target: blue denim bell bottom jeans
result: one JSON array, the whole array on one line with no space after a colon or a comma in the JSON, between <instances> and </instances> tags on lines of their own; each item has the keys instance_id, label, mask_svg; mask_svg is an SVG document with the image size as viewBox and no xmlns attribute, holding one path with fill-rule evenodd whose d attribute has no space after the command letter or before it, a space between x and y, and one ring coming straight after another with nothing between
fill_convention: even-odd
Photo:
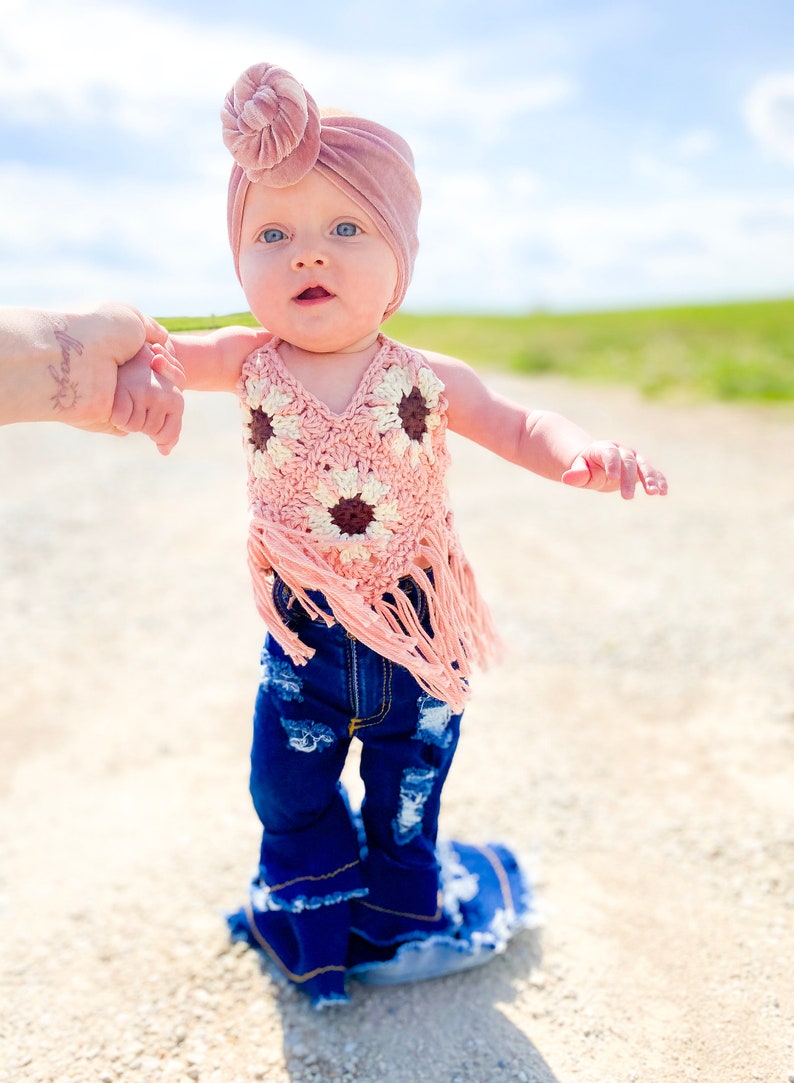
<instances>
[{"instance_id":1,"label":"blue denim bell bottom jeans","mask_svg":"<svg viewBox=\"0 0 794 1083\"><path fill-rule=\"evenodd\" d=\"M250 785L254 806L263 827L258 876L253 882L246 919L255 942L316 1002L343 999L345 970L364 959L388 958L397 944L451 931L451 921L442 908L436 850L440 797L458 741L461 716L422 689L408 670L389 661L348 634L341 626L310 618L280 579L276 579L273 598L286 621L315 652L307 664L297 667L269 635L263 653L263 675L255 706ZM360 814L352 815L340 777L353 736L361 741L360 770L365 792ZM411 579L400 584L422 618L426 604L423 594ZM322 595L311 595L321 605Z\"/></svg>"}]
</instances>

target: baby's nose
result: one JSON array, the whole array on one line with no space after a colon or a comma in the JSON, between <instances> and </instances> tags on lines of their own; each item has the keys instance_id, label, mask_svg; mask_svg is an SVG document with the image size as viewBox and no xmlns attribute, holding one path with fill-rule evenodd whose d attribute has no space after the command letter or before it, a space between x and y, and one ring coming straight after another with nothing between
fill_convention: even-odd
<instances>
[{"instance_id":1,"label":"baby's nose","mask_svg":"<svg viewBox=\"0 0 794 1083\"><path fill-rule=\"evenodd\" d=\"M297 269L303 269L307 267L321 267L325 265L327 261L327 255L322 246L318 244L312 244L311 243L303 246L296 251L293 258L293 266Z\"/></svg>"}]
</instances>

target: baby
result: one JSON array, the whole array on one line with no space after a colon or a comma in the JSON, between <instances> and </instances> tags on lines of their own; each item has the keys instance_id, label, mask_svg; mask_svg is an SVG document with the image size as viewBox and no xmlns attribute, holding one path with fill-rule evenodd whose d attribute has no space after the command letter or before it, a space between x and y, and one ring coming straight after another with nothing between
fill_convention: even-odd
<instances>
[{"instance_id":1,"label":"baby","mask_svg":"<svg viewBox=\"0 0 794 1083\"><path fill-rule=\"evenodd\" d=\"M529 888L507 847L438 846L440 797L458 740L472 670L497 650L494 628L456 533L446 491L448 428L539 475L574 486L633 496L638 482L649 495L666 493L665 477L632 449L592 437L559 414L525 408L490 391L473 369L457 359L392 342L379 327L402 303L416 258L420 192L409 147L399 135L375 122L337 112L322 115L310 94L286 71L264 62L247 70L232 87L222 111L224 139L234 158L228 197L228 229L235 266L251 310L264 329L227 328L206 336L173 336L169 345L184 369L188 388L237 392L242 402L250 511L249 560L256 602L268 630L254 718L250 792L263 829L258 868L245 908L230 918L232 932L266 953L318 1006L346 999L346 977L382 983L429 977L480 964L493 956L528 918ZM353 737L361 740L362 807L352 812L339 778Z\"/></svg>"}]
</instances>

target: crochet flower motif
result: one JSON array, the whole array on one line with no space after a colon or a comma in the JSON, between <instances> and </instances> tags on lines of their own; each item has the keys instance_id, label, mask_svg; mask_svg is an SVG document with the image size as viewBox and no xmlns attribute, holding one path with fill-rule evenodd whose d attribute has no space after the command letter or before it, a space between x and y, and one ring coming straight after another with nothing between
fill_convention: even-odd
<instances>
[{"instance_id":1,"label":"crochet flower motif","mask_svg":"<svg viewBox=\"0 0 794 1083\"><path fill-rule=\"evenodd\" d=\"M347 469L331 469L312 493L319 506L308 509L307 517L310 530L324 539L335 542L353 542L340 548L340 559L345 564L357 559L369 559L369 552L365 541L386 540L394 534L387 524L399 522L399 514L396 500L384 500L391 487L369 472L362 481L357 466Z\"/></svg>"},{"instance_id":2,"label":"crochet flower motif","mask_svg":"<svg viewBox=\"0 0 794 1083\"><path fill-rule=\"evenodd\" d=\"M246 450L254 478L270 478L272 467L280 467L292 457L293 453L288 441L297 440L300 434L300 422L297 414L285 413L283 409L293 401L285 392L263 380L251 377L246 380L246 396L243 406L247 433Z\"/></svg>"},{"instance_id":3,"label":"crochet flower motif","mask_svg":"<svg viewBox=\"0 0 794 1083\"><path fill-rule=\"evenodd\" d=\"M382 381L374 390L375 397L387 400L384 404L374 407L378 431L383 434L391 433L391 448L400 459L408 452L413 468L419 467L420 452L424 451L429 463L435 461L431 442L432 432L441 423L438 411L440 394L444 385L430 368L421 368L415 378L411 370L394 364L387 371Z\"/></svg>"}]
</instances>

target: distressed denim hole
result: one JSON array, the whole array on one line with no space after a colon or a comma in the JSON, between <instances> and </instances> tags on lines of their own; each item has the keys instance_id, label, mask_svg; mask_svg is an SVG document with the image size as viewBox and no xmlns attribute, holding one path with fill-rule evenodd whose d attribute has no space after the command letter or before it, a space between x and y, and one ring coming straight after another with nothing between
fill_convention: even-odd
<instances>
[{"instance_id":1,"label":"distressed denim hole","mask_svg":"<svg viewBox=\"0 0 794 1083\"><path fill-rule=\"evenodd\" d=\"M266 652L262 658L262 669L261 684L268 687L271 692L285 701L295 701L299 702L303 700L302 682L291 663L285 660L279 659Z\"/></svg>"},{"instance_id":2,"label":"distressed denim hole","mask_svg":"<svg viewBox=\"0 0 794 1083\"><path fill-rule=\"evenodd\" d=\"M431 768L423 768L409 767L403 772L400 789L400 800L397 816L392 820L395 842L399 845L405 845L421 833L425 805L433 787L437 772Z\"/></svg>"},{"instance_id":3,"label":"distressed denim hole","mask_svg":"<svg viewBox=\"0 0 794 1083\"><path fill-rule=\"evenodd\" d=\"M419 715L415 737L427 743L435 745L443 749L449 747L454 735L448 727L453 715L452 708L446 703L428 694L424 694L419 701Z\"/></svg>"},{"instance_id":4,"label":"distressed denim hole","mask_svg":"<svg viewBox=\"0 0 794 1083\"><path fill-rule=\"evenodd\" d=\"M281 724L287 734L289 747L296 751L309 753L323 750L332 747L336 742L336 738L331 728L321 723L310 720L293 720L281 718Z\"/></svg>"}]
</instances>

